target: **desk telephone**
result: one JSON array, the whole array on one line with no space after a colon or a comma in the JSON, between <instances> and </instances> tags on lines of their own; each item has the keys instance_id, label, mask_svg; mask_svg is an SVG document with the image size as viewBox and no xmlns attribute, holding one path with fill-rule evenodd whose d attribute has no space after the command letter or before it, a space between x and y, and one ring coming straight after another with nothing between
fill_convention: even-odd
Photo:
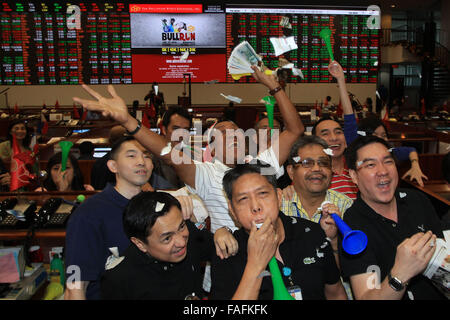
<instances>
[{"instance_id":1,"label":"desk telephone","mask_svg":"<svg viewBox=\"0 0 450 320\"><path fill-rule=\"evenodd\" d=\"M26 204L22 204L22 206L18 208L18 200L14 198L2 200L0 207L0 227L5 228L28 228L32 226L35 228L64 228L68 218L76 207L76 203L67 202L60 198L49 198L36 213L37 206L35 201L25 201L30 205L24 210ZM23 214L17 214L23 211Z\"/></svg>"},{"instance_id":2,"label":"desk telephone","mask_svg":"<svg viewBox=\"0 0 450 320\"><path fill-rule=\"evenodd\" d=\"M30 224L30 220L34 214L36 210L37 206L35 201L19 200L16 198L8 198L0 202L0 228L27 228Z\"/></svg>"}]
</instances>

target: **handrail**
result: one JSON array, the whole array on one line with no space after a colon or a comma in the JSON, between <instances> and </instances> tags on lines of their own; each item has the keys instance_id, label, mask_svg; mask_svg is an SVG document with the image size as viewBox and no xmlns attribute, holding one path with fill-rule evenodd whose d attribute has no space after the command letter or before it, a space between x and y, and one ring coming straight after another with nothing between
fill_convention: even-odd
<instances>
[{"instance_id":1,"label":"handrail","mask_svg":"<svg viewBox=\"0 0 450 320\"><path fill-rule=\"evenodd\" d=\"M424 31L420 28L414 29L410 29L397 28L393 29L382 29L382 38L380 42L384 46L392 44L401 44L410 46L412 45L417 48L423 46L425 36ZM434 41L434 54L432 58L439 62L440 66L446 67L450 69L450 52L448 48L447 48L437 41Z\"/></svg>"}]
</instances>

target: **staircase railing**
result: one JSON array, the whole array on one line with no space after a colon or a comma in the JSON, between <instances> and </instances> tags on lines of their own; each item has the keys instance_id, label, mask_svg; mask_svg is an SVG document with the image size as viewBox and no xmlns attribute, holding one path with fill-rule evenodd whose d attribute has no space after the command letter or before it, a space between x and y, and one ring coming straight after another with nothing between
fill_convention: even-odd
<instances>
[{"instance_id":1,"label":"staircase railing","mask_svg":"<svg viewBox=\"0 0 450 320\"><path fill-rule=\"evenodd\" d=\"M435 57L436 59L442 67L445 67L450 70L450 53L449 49L448 49L439 43L437 41L435 44Z\"/></svg>"},{"instance_id":2,"label":"staircase railing","mask_svg":"<svg viewBox=\"0 0 450 320\"><path fill-rule=\"evenodd\" d=\"M382 29L382 38L380 44L385 46L393 44L400 44L407 48L413 53L423 56L426 52L423 50L424 42L424 38L425 34L422 28L413 29L409 29L405 27L402 27L394 29ZM449 49L439 43L440 42L435 41L434 46L434 55L428 57L435 61L433 62L438 62L440 66L444 67L450 70L450 53Z\"/></svg>"}]
</instances>

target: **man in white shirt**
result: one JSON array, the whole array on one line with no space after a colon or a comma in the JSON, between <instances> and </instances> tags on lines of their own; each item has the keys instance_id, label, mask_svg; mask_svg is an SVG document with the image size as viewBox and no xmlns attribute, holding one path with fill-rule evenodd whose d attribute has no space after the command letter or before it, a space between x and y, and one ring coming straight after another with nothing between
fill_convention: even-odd
<instances>
[{"instance_id":1,"label":"man in white shirt","mask_svg":"<svg viewBox=\"0 0 450 320\"><path fill-rule=\"evenodd\" d=\"M112 86L107 86L112 98L105 98L84 84L84 89L98 100L87 100L74 97L74 101L82 104L85 109L101 112L105 117L110 116L127 129L128 133L134 135L138 141L155 155L159 155L168 163L174 167L179 177L191 190L199 195L205 203L210 214L211 222L211 229L213 233L221 227L237 228L229 214L225 195L222 189L222 178L227 170L243 159L246 144L236 143L235 139L241 137L242 133L236 133L237 125L230 121L218 122L214 127L214 148L213 153L214 159L213 163L193 162L189 156L169 146L164 138L148 130L141 127L141 123L129 114L125 103L117 94ZM280 167L287 159L291 147L298 137L303 134L304 128L296 109L274 76L266 74L253 66L253 77L269 89L269 93L275 97L285 124L285 129L278 137L278 141L272 141L272 146L259 155L258 158L274 167L278 171ZM227 133L234 133L233 140L227 139Z\"/></svg>"}]
</instances>

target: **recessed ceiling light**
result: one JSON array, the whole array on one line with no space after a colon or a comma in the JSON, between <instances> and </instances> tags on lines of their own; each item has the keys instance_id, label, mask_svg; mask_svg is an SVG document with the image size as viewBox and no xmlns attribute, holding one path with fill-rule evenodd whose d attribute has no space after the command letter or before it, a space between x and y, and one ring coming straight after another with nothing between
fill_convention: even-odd
<instances>
[{"instance_id":1,"label":"recessed ceiling light","mask_svg":"<svg viewBox=\"0 0 450 320\"><path fill-rule=\"evenodd\" d=\"M397 5L393 4L392 3L391 8L395 8L396 6Z\"/></svg>"}]
</instances>

